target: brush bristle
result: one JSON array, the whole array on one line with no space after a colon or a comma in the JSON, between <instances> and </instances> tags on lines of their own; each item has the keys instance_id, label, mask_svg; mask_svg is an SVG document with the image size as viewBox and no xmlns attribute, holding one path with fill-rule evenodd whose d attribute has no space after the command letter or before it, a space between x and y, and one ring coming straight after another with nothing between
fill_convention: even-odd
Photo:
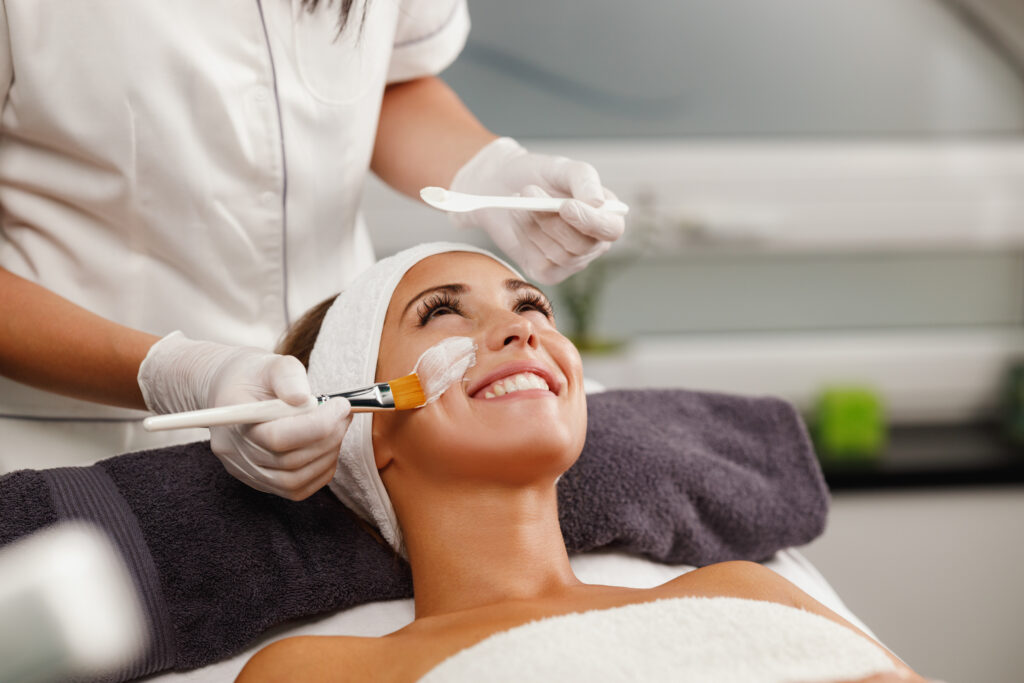
<instances>
[{"instance_id":1,"label":"brush bristle","mask_svg":"<svg viewBox=\"0 0 1024 683\"><path fill-rule=\"evenodd\" d=\"M396 410L402 410L411 409L420 407L426 403L426 398L418 376L415 372L406 376L393 380L389 381L389 386L391 390Z\"/></svg>"}]
</instances>

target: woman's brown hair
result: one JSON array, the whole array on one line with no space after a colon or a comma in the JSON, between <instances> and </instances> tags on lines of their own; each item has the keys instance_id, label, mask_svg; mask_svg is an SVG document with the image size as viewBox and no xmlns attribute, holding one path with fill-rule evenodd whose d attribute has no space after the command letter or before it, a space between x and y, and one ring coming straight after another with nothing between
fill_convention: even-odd
<instances>
[{"instance_id":1,"label":"woman's brown hair","mask_svg":"<svg viewBox=\"0 0 1024 683\"><path fill-rule=\"evenodd\" d=\"M309 310L289 328L275 350L279 354L296 356L308 370L309 357L320 331L326 313L338 295L332 295Z\"/></svg>"}]
</instances>

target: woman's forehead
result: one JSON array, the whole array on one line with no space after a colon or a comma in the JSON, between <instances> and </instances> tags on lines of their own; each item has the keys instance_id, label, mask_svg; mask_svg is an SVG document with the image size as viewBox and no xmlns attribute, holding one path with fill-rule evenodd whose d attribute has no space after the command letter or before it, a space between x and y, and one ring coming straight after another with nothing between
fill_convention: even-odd
<instances>
[{"instance_id":1,"label":"woman's forehead","mask_svg":"<svg viewBox=\"0 0 1024 683\"><path fill-rule=\"evenodd\" d=\"M458 282L472 286L474 280L499 284L507 280L510 276L518 279L518 275L498 261L486 255L472 252L447 252L427 257L411 268L402 279L396 293L407 293L410 289L421 288L434 284L442 284Z\"/></svg>"}]
</instances>

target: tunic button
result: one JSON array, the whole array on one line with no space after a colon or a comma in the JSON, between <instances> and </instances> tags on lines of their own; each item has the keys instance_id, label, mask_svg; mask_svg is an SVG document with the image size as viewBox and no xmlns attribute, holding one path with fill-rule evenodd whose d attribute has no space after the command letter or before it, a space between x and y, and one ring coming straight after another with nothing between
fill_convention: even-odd
<instances>
[{"instance_id":1,"label":"tunic button","mask_svg":"<svg viewBox=\"0 0 1024 683\"><path fill-rule=\"evenodd\" d=\"M265 87L260 86L256 88L253 92L253 97L255 101L259 102L263 102L269 99L270 95L269 90Z\"/></svg>"},{"instance_id":2,"label":"tunic button","mask_svg":"<svg viewBox=\"0 0 1024 683\"><path fill-rule=\"evenodd\" d=\"M277 193L270 191L262 192L260 196L262 202L265 206L269 206L275 203L278 197Z\"/></svg>"}]
</instances>

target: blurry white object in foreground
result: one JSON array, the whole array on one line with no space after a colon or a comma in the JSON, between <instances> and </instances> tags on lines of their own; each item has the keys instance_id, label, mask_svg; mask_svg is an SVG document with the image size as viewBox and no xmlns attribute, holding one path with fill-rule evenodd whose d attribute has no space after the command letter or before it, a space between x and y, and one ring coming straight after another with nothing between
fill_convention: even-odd
<instances>
[{"instance_id":1,"label":"blurry white object in foreground","mask_svg":"<svg viewBox=\"0 0 1024 683\"><path fill-rule=\"evenodd\" d=\"M92 525L65 521L0 549L0 682L64 680L76 676L96 676L115 670L142 653L145 643L145 621L130 574L107 537Z\"/></svg>"}]
</instances>

